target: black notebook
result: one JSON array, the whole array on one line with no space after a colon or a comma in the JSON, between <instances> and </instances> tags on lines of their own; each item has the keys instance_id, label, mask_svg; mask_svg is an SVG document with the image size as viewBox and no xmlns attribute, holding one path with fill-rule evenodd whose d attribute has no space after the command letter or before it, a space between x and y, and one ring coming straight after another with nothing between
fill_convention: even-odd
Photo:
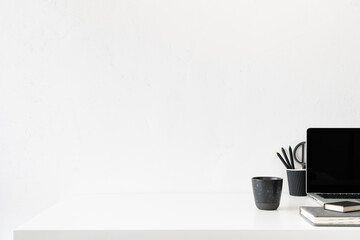
<instances>
[{"instance_id":1,"label":"black notebook","mask_svg":"<svg viewBox=\"0 0 360 240\"><path fill-rule=\"evenodd\" d=\"M360 209L360 203L356 202L348 201L338 201L340 202L326 203L324 206L325 209L340 212L346 212L359 211Z\"/></svg>"}]
</instances>

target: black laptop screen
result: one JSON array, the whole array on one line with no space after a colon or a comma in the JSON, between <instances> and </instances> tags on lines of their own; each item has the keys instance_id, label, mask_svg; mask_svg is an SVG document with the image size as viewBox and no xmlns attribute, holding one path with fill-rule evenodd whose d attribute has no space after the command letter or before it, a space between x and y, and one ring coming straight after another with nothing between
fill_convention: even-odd
<instances>
[{"instance_id":1,"label":"black laptop screen","mask_svg":"<svg viewBox=\"0 0 360 240\"><path fill-rule=\"evenodd\" d=\"M307 130L307 192L312 193L360 193L360 129L348 129L312 128Z\"/></svg>"}]
</instances>

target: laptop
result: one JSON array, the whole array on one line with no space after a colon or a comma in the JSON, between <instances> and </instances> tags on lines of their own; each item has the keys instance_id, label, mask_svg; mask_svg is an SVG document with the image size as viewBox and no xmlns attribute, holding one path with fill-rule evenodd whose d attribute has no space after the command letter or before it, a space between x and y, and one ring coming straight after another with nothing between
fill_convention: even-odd
<instances>
[{"instance_id":1,"label":"laptop","mask_svg":"<svg viewBox=\"0 0 360 240\"><path fill-rule=\"evenodd\" d=\"M306 182L307 194L321 204L338 201L345 201L347 200L360 202L360 128L309 128L307 131L307 142L306 146L307 152L307 177Z\"/></svg>"}]
</instances>

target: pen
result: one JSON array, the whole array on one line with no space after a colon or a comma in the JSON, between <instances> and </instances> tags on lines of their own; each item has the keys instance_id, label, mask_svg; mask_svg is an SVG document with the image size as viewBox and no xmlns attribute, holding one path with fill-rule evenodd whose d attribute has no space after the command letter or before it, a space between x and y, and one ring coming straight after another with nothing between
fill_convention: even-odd
<instances>
[{"instance_id":1,"label":"pen","mask_svg":"<svg viewBox=\"0 0 360 240\"><path fill-rule=\"evenodd\" d=\"M291 146L289 146L289 152L291 164L293 169L295 169L294 161L293 156L293 152Z\"/></svg>"},{"instance_id":2,"label":"pen","mask_svg":"<svg viewBox=\"0 0 360 240\"><path fill-rule=\"evenodd\" d=\"M287 169L291 169L290 168L284 160L281 155L277 152L278 153L276 153L279 158L280 159Z\"/></svg>"},{"instance_id":3,"label":"pen","mask_svg":"<svg viewBox=\"0 0 360 240\"><path fill-rule=\"evenodd\" d=\"M284 148L282 148L282 152L284 155L286 162L290 168L291 169L292 169L292 165L291 165L286 153Z\"/></svg>"}]
</instances>

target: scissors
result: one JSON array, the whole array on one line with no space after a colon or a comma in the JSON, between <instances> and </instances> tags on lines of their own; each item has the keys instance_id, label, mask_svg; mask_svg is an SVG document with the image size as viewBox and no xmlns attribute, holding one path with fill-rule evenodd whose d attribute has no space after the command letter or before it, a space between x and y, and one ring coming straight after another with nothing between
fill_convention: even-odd
<instances>
[{"instance_id":1,"label":"scissors","mask_svg":"<svg viewBox=\"0 0 360 240\"><path fill-rule=\"evenodd\" d=\"M294 157L295 161L301 165L303 170L304 169L306 168L305 157L305 146L306 142L304 141L305 142L300 142L300 143L296 145L293 152L294 152ZM302 150L301 159L298 158L296 153L299 148L303 149Z\"/></svg>"}]
</instances>

